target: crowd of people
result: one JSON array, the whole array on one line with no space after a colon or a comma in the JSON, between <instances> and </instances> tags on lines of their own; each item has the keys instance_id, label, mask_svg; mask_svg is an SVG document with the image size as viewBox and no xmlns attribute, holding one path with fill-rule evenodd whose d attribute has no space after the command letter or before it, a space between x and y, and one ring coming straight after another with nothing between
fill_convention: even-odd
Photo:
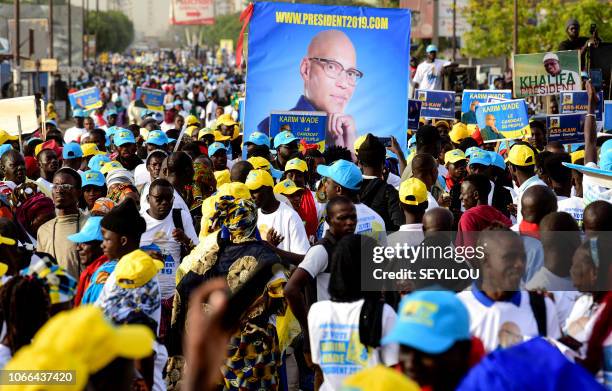
<instances>
[{"instance_id":1,"label":"crowd of people","mask_svg":"<svg viewBox=\"0 0 612 391\"><path fill-rule=\"evenodd\" d=\"M74 370L73 389L111 390L454 390L585 390L612 389L612 297L609 293L612 258L612 189L564 164L569 162L612 171L612 139L597 136L594 114L597 97L588 82L589 109L584 126L585 143L570 154L559 144L546 142L546 125L532 121L533 138L483 144L461 121L425 121L403 141L392 138L390 148L372 134L359 137L351 149L343 147L306 148L287 126L274 137L256 131L243 140L237 102L243 91L242 76L217 67L123 64L93 68L90 83L101 88L103 107L89 112L77 108L72 111L73 126L62 130L50 103L46 126L22 141L0 130L0 252L2 337L0 341L0 368L8 370ZM379 289L365 289L377 246L435 246L441 243L457 248L469 246L484 248L480 259L456 267L477 271L477 278L437 281L397 279ZM135 87L164 89L164 112L150 111L135 100Z\"/></svg>"}]
</instances>

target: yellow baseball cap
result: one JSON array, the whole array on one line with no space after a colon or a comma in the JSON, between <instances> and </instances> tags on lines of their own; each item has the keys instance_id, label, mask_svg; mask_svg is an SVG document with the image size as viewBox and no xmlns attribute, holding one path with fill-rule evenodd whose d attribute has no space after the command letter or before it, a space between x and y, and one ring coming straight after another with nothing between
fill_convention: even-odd
<instances>
[{"instance_id":1,"label":"yellow baseball cap","mask_svg":"<svg viewBox=\"0 0 612 391\"><path fill-rule=\"evenodd\" d=\"M393 369L385 367L381 364L373 367L364 369L346 378L342 385L341 391L420 391L421 389L417 383Z\"/></svg>"},{"instance_id":2,"label":"yellow baseball cap","mask_svg":"<svg viewBox=\"0 0 612 391\"><path fill-rule=\"evenodd\" d=\"M186 126L189 127L196 124L199 124L199 121L196 116L192 115L188 115L186 119L185 120Z\"/></svg>"},{"instance_id":3,"label":"yellow baseball cap","mask_svg":"<svg viewBox=\"0 0 612 391\"><path fill-rule=\"evenodd\" d=\"M404 181L400 184L399 195L400 201L408 205L418 205L428 200L428 192L425 184L420 179L412 177Z\"/></svg>"},{"instance_id":4,"label":"yellow baseball cap","mask_svg":"<svg viewBox=\"0 0 612 391\"><path fill-rule=\"evenodd\" d=\"M100 170L101 174L106 174L119 169L124 169L124 167L117 161L110 161L112 162L108 162L104 163Z\"/></svg>"},{"instance_id":5,"label":"yellow baseball cap","mask_svg":"<svg viewBox=\"0 0 612 391\"><path fill-rule=\"evenodd\" d=\"M461 160L467 160L465 155L463 151L459 149L454 149L445 153L444 158L445 165L449 163L453 163L457 162Z\"/></svg>"},{"instance_id":6,"label":"yellow baseball cap","mask_svg":"<svg viewBox=\"0 0 612 391\"><path fill-rule=\"evenodd\" d=\"M161 261L156 260L151 257L145 252L141 250L135 250L123 256L116 265L115 270L116 283L119 287L130 289L137 288L144 285L152 279L164 265Z\"/></svg>"},{"instance_id":7,"label":"yellow baseball cap","mask_svg":"<svg viewBox=\"0 0 612 391\"><path fill-rule=\"evenodd\" d=\"M221 131L216 130L214 131L215 141L226 141L231 139L231 137L229 136L224 136L221 132Z\"/></svg>"},{"instance_id":8,"label":"yellow baseball cap","mask_svg":"<svg viewBox=\"0 0 612 391\"><path fill-rule=\"evenodd\" d=\"M269 161L266 159L262 157L258 156L254 156L247 159L247 161L252 165L254 170L262 169L267 170L269 170L271 165Z\"/></svg>"},{"instance_id":9,"label":"yellow baseball cap","mask_svg":"<svg viewBox=\"0 0 612 391\"><path fill-rule=\"evenodd\" d=\"M367 136L368 135L362 135L357 138L354 143L354 150L357 154L357 152L365 140Z\"/></svg>"},{"instance_id":10,"label":"yellow baseball cap","mask_svg":"<svg viewBox=\"0 0 612 391\"><path fill-rule=\"evenodd\" d=\"M267 171L262 169L256 170L251 170L246 179L245 185L247 186L249 190L253 191L258 189L263 186L268 186L274 188L274 182L272 177Z\"/></svg>"},{"instance_id":11,"label":"yellow baseball cap","mask_svg":"<svg viewBox=\"0 0 612 391\"><path fill-rule=\"evenodd\" d=\"M95 143L86 143L81 145L82 152L84 157L98 155L105 154L104 152L100 151Z\"/></svg>"},{"instance_id":12,"label":"yellow baseball cap","mask_svg":"<svg viewBox=\"0 0 612 391\"><path fill-rule=\"evenodd\" d=\"M215 171L214 174L217 184L217 188L220 186L231 182L231 177L229 169L224 169L226 170Z\"/></svg>"},{"instance_id":13,"label":"yellow baseball cap","mask_svg":"<svg viewBox=\"0 0 612 391\"><path fill-rule=\"evenodd\" d=\"M308 168L307 164L304 160L297 158L293 158L286 163L285 167L285 171L296 170L302 172L307 172Z\"/></svg>"},{"instance_id":14,"label":"yellow baseball cap","mask_svg":"<svg viewBox=\"0 0 612 391\"><path fill-rule=\"evenodd\" d=\"M198 134L198 126L192 125L193 126L188 126L185 131L185 133L191 137L193 137Z\"/></svg>"},{"instance_id":15,"label":"yellow baseball cap","mask_svg":"<svg viewBox=\"0 0 612 391\"><path fill-rule=\"evenodd\" d=\"M289 195L293 194L298 191L302 189L296 185L292 180L288 179L287 179L280 182L276 185L274 187L274 193L277 193L285 195Z\"/></svg>"},{"instance_id":16,"label":"yellow baseball cap","mask_svg":"<svg viewBox=\"0 0 612 391\"><path fill-rule=\"evenodd\" d=\"M514 144L511 148L509 152L508 157L505 161L512 164L519 166L530 166L535 164L535 154L532 148L528 146L519 144Z\"/></svg>"},{"instance_id":17,"label":"yellow baseball cap","mask_svg":"<svg viewBox=\"0 0 612 391\"><path fill-rule=\"evenodd\" d=\"M201 139L203 136L208 135L212 135L214 136L215 134L213 130L209 128L202 128L198 133L198 139Z\"/></svg>"},{"instance_id":18,"label":"yellow baseball cap","mask_svg":"<svg viewBox=\"0 0 612 391\"><path fill-rule=\"evenodd\" d=\"M14 136L10 135L7 131L3 130L0 129L0 145L5 143L8 141L13 141L18 140L18 136Z\"/></svg>"},{"instance_id":19,"label":"yellow baseball cap","mask_svg":"<svg viewBox=\"0 0 612 391\"><path fill-rule=\"evenodd\" d=\"M471 136L467 126L463 123L459 122L455 124L454 124L450 132L449 131L449 136L451 140L453 143L458 144L464 139Z\"/></svg>"},{"instance_id":20,"label":"yellow baseball cap","mask_svg":"<svg viewBox=\"0 0 612 391\"><path fill-rule=\"evenodd\" d=\"M247 186L243 183L239 182L229 182L217 187L217 197L220 197L229 195L233 197L238 200L241 199L250 199L251 195L249 190Z\"/></svg>"},{"instance_id":21,"label":"yellow baseball cap","mask_svg":"<svg viewBox=\"0 0 612 391\"><path fill-rule=\"evenodd\" d=\"M119 357L131 359L141 359L149 356L153 353L154 333L145 325L124 325L115 327L105 318L101 309L92 305L84 305L71 310L63 311L54 316L36 333L31 344L17 353L4 369L11 370L26 369L30 370L41 369L74 369L78 372L75 377L77 383L81 382L86 383L88 374L97 372ZM23 390L42 390L50 387L33 387L19 388ZM72 386L71 390L80 389Z\"/></svg>"},{"instance_id":22,"label":"yellow baseball cap","mask_svg":"<svg viewBox=\"0 0 612 391\"><path fill-rule=\"evenodd\" d=\"M585 151L583 150L577 150L579 151L575 151L570 154L571 159L571 163L576 164L577 161L585 158Z\"/></svg>"}]
</instances>

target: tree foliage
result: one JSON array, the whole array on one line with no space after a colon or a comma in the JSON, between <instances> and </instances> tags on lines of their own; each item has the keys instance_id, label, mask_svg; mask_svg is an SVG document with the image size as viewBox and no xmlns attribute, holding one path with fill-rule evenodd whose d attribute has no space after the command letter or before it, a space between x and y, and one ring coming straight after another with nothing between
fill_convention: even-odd
<instances>
[{"instance_id":1,"label":"tree foliage","mask_svg":"<svg viewBox=\"0 0 612 391\"><path fill-rule=\"evenodd\" d=\"M100 11L97 18L95 10L88 13L87 26L87 30L88 34L96 34L96 26L98 26L96 39L97 53L108 51L121 53L131 44L134 38L134 29L133 24L125 14L120 11Z\"/></svg>"},{"instance_id":2,"label":"tree foliage","mask_svg":"<svg viewBox=\"0 0 612 391\"><path fill-rule=\"evenodd\" d=\"M607 0L582 0L574 2L559 0L518 0L518 53L540 52L557 49L560 42L566 39L565 24L568 19L572 17L578 19L581 25L581 35L588 36L591 23L596 23L599 35L605 41L612 41L612 8ZM509 56L513 49L513 0L469 0L468 6L460 10L471 26L471 30L464 34L462 51L465 55L474 57Z\"/></svg>"}]
</instances>

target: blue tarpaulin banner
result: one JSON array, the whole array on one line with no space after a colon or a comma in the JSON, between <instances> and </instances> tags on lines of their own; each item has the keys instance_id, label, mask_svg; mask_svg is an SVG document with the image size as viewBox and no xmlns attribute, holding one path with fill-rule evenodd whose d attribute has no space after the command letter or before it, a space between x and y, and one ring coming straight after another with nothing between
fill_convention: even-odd
<instances>
[{"instance_id":1,"label":"blue tarpaulin banner","mask_svg":"<svg viewBox=\"0 0 612 391\"><path fill-rule=\"evenodd\" d=\"M586 112L588 103L588 96L586 91L579 91L575 92L565 92L560 94L560 113L566 114L567 113ZM601 91L598 93L599 103L595 111L596 117L596 121L602 121L603 107L603 92Z\"/></svg>"},{"instance_id":2,"label":"blue tarpaulin banner","mask_svg":"<svg viewBox=\"0 0 612 391\"><path fill-rule=\"evenodd\" d=\"M527 112L527 107L524 99L517 99L500 102L479 104L476 110L477 123L484 142L527 137L531 137L531 132Z\"/></svg>"},{"instance_id":3,"label":"blue tarpaulin banner","mask_svg":"<svg viewBox=\"0 0 612 391\"><path fill-rule=\"evenodd\" d=\"M273 138L279 133L282 126L288 126L292 133L297 137L304 141L307 146L316 144L319 150L323 152L325 145L325 137L327 121L327 114L324 112L310 112L288 111L275 111L270 114L270 137Z\"/></svg>"},{"instance_id":4,"label":"blue tarpaulin banner","mask_svg":"<svg viewBox=\"0 0 612 391\"><path fill-rule=\"evenodd\" d=\"M319 111L327 114L329 124L326 135L326 145L341 145L353 150L356 137L370 133L382 137L395 136L398 140L405 139L408 119L408 100L410 41L410 9L401 9L341 6L329 6L283 2L255 2L248 35L248 69L246 85L246 112L244 128L244 140L255 130L270 134L270 113L274 111Z\"/></svg>"},{"instance_id":5,"label":"blue tarpaulin banner","mask_svg":"<svg viewBox=\"0 0 612 391\"><path fill-rule=\"evenodd\" d=\"M445 91L421 90L417 90L416 93L417 100L421 101L421 109L420 116L425 118L446 119L455 119L455 92Z\"/></svg>"},{"instance_id":6,"label":"blue tarpaulin banner","mask_svg":"<svg viewBox=\"0 0 612 391\"><path fill-rule=\"evenodd\" d=\"M69 101L73 110L76 109L93 110L102 107L102 102L100 98L100 92L97 86L85 89L69 94Z\"/></svg>"},{"instance_id":7,"label":"blue tarpaulin banner","mask_svg":"<svg viewBox=\"0 0 612 391\"><path fill-rule=\"evenodd\" d=\"M462 101L461 112L464 113L471 111L475 112L475 106L481 103L487 103L489 98L495 98L512 99L512 94L511 90L464 90L462 96ZM476 102L473 108L472 106L472 102Z\"/></svg>"},{"instance_id":8,"label":"blue tarpaulin banner","mask_svg":"<svg viewBox=\"0 0 612 391\"><path fill-rule=\"evenodd\" d=\"M603 129L607 131L612 131L612 100L606 100L604 103L604 120Z\"/></svg>"},{"instance_id":9,"label":"blue tarpaulin banner","mask_svg":"<svg viewBox=\"0 0 612 391\"><path fill-rule=\"evenodd\" d=\"M143 106L152 111L156 111L163 112L164 108L163 102L165 93L163 90L153 89L142 87L137 87L135 99L138 106Z\"/></svg>"},{"instance_id":10,"label":"blue tarpaulin banner","mask_svg":"<svg viewBox=\"0 0 612 391\"><path fill-rule=\"evenodd\" d=\"M567 114L551 115L547 116L547 127L548 131L547 140L549 142L559 141L563 144L571 144L584 142L584 134L583 127L585 115L582 113L575 113L571 114Z\"/></svg>"}]
</instances>

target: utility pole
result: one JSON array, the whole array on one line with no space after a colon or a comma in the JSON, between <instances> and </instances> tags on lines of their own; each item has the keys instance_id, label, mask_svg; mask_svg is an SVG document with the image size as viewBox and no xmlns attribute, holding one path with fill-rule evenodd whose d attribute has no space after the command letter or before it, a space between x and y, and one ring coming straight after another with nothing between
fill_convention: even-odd
<instances>
[{"instance_id":1,"label":"utility pole","mask_svg":"<svg viewBox=\"0 0 612 391\"><path fill-rule=\"evenodd\" d=\"M87 15L87 10L89 3L89 1L87 0L87 9L86 6L86 0L82 0L82 15L83 23L82 32L83 52L83 65L85 65L87 57L88 57L88 37L86 36L88 24L87 21L88 20Z\"/></svg>"},{"instance_id":2,"label":"utility pole","mask_svg":"<svg viewBox=\"0 0 612 391\"><path fill-rule=\"evenodd\" d=\"M13 61L14 71L13 78L14 96L16 97L20 95L19 91L20 91L21 78L20 71L20 0L15 0L14 7L15 29L15 38L13 50Z\"/></svg>"},{"instance_id":3,"label":"utility pole","mask_svg":"<svg viewBox=\"0 0 612 391\"><path fill-rule=\"evenodd\" d=\"M49 0L48 2L49 10L49 58L54 58L54 49L53 47L54 41L53 32L54 34L53 23L54 18L53 11L53 0Z\"/></svg>"},{"instance_id":4,"label":"utility pole","mask_svg":"<svg viewBox=\"0 0 612 391\"><path fill-rule=\"evenodd\" d=\"M513 53L516 54L518 53L518 0L514 0L513 9L514 13L513 34Z\"/></svg>"},{"instance_id":5,"label":"utility pole","mask_svg":"<svg viewBox=\"0 0 612 391\"><path fill-rule=\"evenodd\" d=\"M70 69L72 66L72 28L71 7L71 1L69 0L67 3L67 8L68 14L67 18L68 38L68 63ZM69 75L69 79L70 81L70 77Z\"/></svg>"},{"instance_id":6,"label":"utility pole","mask_svg":"<svg viewBox=\"0 0 612 391\"><path fill-rule=\"evenodd\" d=\"M432 43L437 46L439 45L439 0L433 0L433 26Z\"/></svg>"},{"instance_id":7,"label":"utility pole","mask_svg":"<svg viewBox=\"0 0 612 391\"><path fill-rule=\"evenodd\" d=\"M453 0L452 9L452 57L453 63L456 59L456 48L457 44L456 29L456 0Z\"/></svg>"},{"instance_id":8,"label":"utility pole","mask_svg":"<svg viewBox=\"0 0 612 391\"><path fill-rule=\"evenodd\" d=\"M94 62L97 57L98 38L98 34L99 24L100 23L99 18L99 0L96 0L96 16L95 35L95 50L93 54L94 56Z\"/></svg>"}]
</instances>

